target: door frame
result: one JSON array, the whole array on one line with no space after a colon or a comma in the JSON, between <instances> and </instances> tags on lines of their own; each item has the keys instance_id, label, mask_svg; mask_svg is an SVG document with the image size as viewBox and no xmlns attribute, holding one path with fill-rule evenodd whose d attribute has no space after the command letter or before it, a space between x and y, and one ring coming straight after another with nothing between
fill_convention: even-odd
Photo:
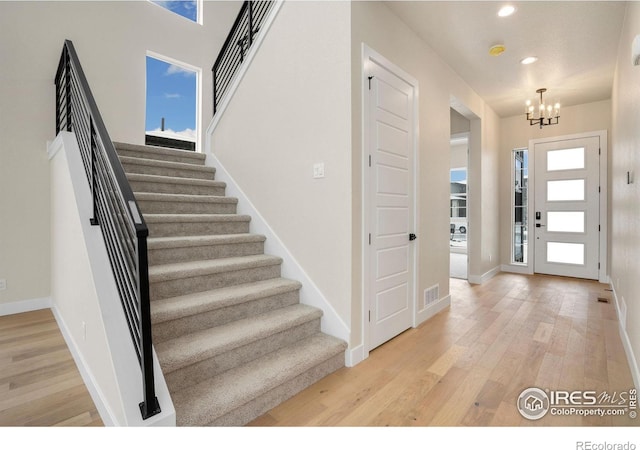
<instances>
[{"instance_id":1,"label":"door frame","mask_svg":"<svg viewBox=\"0 0 640 450\"><path fill-rule=\"evenodd\" d=\"M368 242L368 237L371 229L369 221L373 200L369 194L371 179L369 168L369 125L371 117L369 111L370 102L369 98L368 65L374 62L405 81L413 88L414 94L412 109L413 113L413 140L412 144L413 158L413 223L409 225L418 232L419 202L418 176L419 158L418 146L419 140L419 87L416 79L376 51L362 42L361 91L362 122L361 126L362 140L361 159L362 181L362 215L361 219L362 245L362 302L361 319L362 359L366 359L369 354L369 329L369 318L371 286L370 260L371 254ZM412 322L412 327L417 327L417 303L418 281L417 272L420 236L418 236L418 241L414 247L412 262L412 273L413 283L410 302Z\"/></svg>"},{"instance_id":2,"label":"door frame","mask_svg":"<svg viewBox=\"0 0 640 450\"><path fill-rule=\"evenodd\" d=\"M528 169L530 186L533 186L534 195L529 195L528 202L528 217L532 219L535 209L534 199L536 186L535 169L535 147L538 144L543 144L560 141L595 137L599 138L600 155L599 162L599 183L600 187L599 206L599 220L600 224L599 245L600 264L598 272L598 281L601 283L608 283L608 247L607 243L608 239L608 180L607 176L608 164L608 144L607 129L597 131L543 138L530 140L528 145L529 157L529 165ZM535 228L528 224L529 229L534 231L529 239L528 258L527 265L528 273L533 274L535 269Z\"/></svg>"}]
</instances>

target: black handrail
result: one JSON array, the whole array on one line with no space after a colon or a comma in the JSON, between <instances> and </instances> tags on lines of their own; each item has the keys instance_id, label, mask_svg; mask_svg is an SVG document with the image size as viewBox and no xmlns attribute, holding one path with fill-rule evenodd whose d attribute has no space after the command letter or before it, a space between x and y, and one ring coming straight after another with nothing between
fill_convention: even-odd
<instances>
[{"instance_id":1,"label":"black handrail","mask_svg":"<svg viewBox=\"0 0 640 450\"><path fill-rule=\"evenodd\" d=\"M73 132L76 136L88 180L91 187L93 203L93 216L90 220L92 225L100 225L127 322L141 368L144 399L139 405L143 420L161 412L155 393L152 348L147 247L148 228L142 216L113 144L108 134L85 76L73 44L70 40L65 40L55 79L56 93L56 134L62 130Z\"/></svg>"},{"instance_id":2,"label":"black handrail","mask_svg":"<svg viewBox=\"0 0 640 450\"><path fill-rule=\"evenodd\" d=\"M275 0L265 0L263 1L245 1L242 6L231 30L225 41L221 50L212 68L213 78L213 114L217 112L218 106L234 78L246 55L254 41L256 35L260 30Z\"/></svg>"}]
</instances>

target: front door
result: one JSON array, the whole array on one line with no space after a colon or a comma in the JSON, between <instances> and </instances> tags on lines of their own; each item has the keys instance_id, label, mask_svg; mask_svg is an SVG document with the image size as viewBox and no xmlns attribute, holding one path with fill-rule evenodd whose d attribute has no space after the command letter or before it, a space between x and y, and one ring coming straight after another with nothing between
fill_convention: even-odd
<instances>
[{"instance_id":1,"label":"front door","mask_svg":"<svg viewBox=\"0 0 640 450\"><path fill-rule=\"evenodd\" d=\"M586 137L543 143L538 143L534 145L535 169L534 227L535 239L535 272L539 273L593 279L599 279L600 210L600 174L599 137Z\"/></svg>"},{"instance_id":2,"label":"front door","mask_svg":"<svg viewBox=\"0 0 640 450\"><path fill-rule=\"evenodd\" d=\"M373 349L412 326L412 310L414 302L414 237L409 234L414 232L414 166L415 162L414 147L414 87L373 60L369 67L370 84L368 120L369 146L369 207L370 251L369 272L370 276L369 347Z\"/></svg>"}]
</instances>

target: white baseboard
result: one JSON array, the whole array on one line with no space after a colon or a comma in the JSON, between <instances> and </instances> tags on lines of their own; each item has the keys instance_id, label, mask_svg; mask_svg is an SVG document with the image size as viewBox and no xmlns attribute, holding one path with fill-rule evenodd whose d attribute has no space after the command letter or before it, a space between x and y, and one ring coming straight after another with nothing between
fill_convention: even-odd
<instances>
[{"instance_id":1,"label":"white baseboard","mask_svg":"<svg viewBox=\"0 0 640 450\"><path fill-rule=\"evenodd\" d=\"M59 328L68 347L71 353L77 368L84 382L105 426L116 426L117 422L114 415L108 407L105 401L101 390L92 373L88 370L88 366L78 349L77 345L71 334L67 325L55 306L54 305L51 309Z\"/></svg>"},{"instance_id":2,"label":"white baseboard","mask_svg":"<svg viewBox=\"0 0 640 450\"><path fill-rule=\"evenodd\" d=\"M446 296L433 303L427 307L417 312L416 317L416 321L414 326L418 326L425 321L434 316L441 311L445 309L451 305L451 296L450 294Z\"/></svg>"},{"instance_id":3,"label":"white baseboard","mask_svg":"<svg viewBox=\"0 0 640 450\"><path fill-rule=\"evenodd\" d=\"M619 324L619 333L625 352L633 380L635 388L640 390L640 372L637 360L636 360L632 345L628 336L625 325L626 321L626 305L622 307L622 303L616 292L614 284L609 279L609 285L611 286L617 315Z\"/></svg>"},{"instance_id":4,"label":"white baseboard","mask_svg":"<svg viewBox=\"0 0 640 450\"><path fill-rule=\"evenodd\" d=\"M51 308L52 302L51 297L46 297L44 298L40 298L17 301L0 304L0 316L3 316L33 311L43 309Z\"/></svg>"},{"instance_id":5,"label":"white baseboard","mask_svg":"<svg viewBox=\"0 0 640 450\"><path fill-rule=\"evenodd\" d=\"M482 284L486 282L492 278L496 275L501 271L501 266L497 266L480 276L476 275L469 275L468 278L469 283L476 284Z\"/></svg>"},{"instance_id":6,"label":"white baseboard","mask_svg":"<svg viewBox=\"0 0 640 450\"><path fill-rule=\"evenodd\" d=\"M352 349L348 349L345 354L345 365L348 367L353 367L364 360L365 358L364 345L362 344Z\"/></svg>"},{"instance_id":7,"label":"white baseboard","mask_svg":"<svg viewBox=\"0 0 640 450\"><path fill-rule=\"evenodd\" d=\"M533 274L529 267L525 265L508 264L504 264L500 266L500 271L504 272L531 275Z\"/></svg>"}]
</instances>

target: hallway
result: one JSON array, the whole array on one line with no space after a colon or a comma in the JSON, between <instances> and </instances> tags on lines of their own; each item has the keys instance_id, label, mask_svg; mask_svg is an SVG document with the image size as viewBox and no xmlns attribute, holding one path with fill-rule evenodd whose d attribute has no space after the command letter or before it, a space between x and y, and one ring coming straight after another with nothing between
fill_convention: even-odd
<instances>
[{"instance_id":1,"label":"hallway","mask_svg":"<svg viewBox=\"0 0 640 450\"><path fill-rule=\"evenodd\" d=\"M353 368L344 368L317 383L249 424L258 426L638 426L638 420L627 417L583 417L576 415L554 416L550 414L535 422L522 417L516 407L517 398L524 389L535 386L544 389L588 390L612 392L633 389L633 383L619 334L614 303L599 303L598 298L612 298L607 286L593 281L545 276L530 276L501 273L483 285L471 285L463 280L451 280L452 306L417 328L411 329L370 353L369 358Z\"/></svg>"}]
</instances>

